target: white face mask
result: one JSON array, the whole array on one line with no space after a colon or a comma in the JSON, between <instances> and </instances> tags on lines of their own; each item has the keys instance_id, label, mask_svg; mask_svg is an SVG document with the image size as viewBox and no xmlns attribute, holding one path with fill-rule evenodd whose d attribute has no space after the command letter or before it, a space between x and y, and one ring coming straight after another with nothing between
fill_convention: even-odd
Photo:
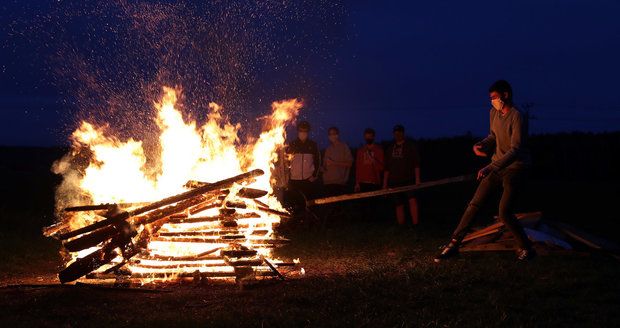
<instances>
[{"instance_id":1,"label":"white face mask","mask_svg":"<svg viewBox=\"0 0 620 328\"><path fill-rule=\"evenodd\" d=\"M333 143L337 142L339 138L338 135L329 135L328 137L331 142Z\"/></svg>"},{"instance_id":2,"label":"white face mask","mask_svg":"<svg viewBox=\"0 0 620 328\"><path fill-rule=\"evenodd\" d=\"M503 108L504 102L499 98L495 98L497 99L492 99L491 101L493 108L494 108L499 111L500 110Z\"/></svg>"},{"instance_id":3,"label":"white face mask","mask_svg":"<svg viewBox=\"0 0 620 328\"><path fill-rule=\"evenodd\" d=\"M298 138L303 141L305 141L308 137L308 132L298 132Z\"/></svg>"}]
</instances>

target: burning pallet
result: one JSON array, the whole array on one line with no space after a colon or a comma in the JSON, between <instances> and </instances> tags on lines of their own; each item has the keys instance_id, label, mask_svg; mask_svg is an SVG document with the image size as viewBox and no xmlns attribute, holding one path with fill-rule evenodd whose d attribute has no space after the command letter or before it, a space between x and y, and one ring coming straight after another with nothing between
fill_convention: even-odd
<instances>
[{"instance_id":1,"label":"burning pallet","mask_svg":"<svg viewBox=\"0 0 620 328\"><path fill-rule=\"evenodd\" d=\"M81 279L112 279L137 282L186 279L235 278L241 280L259 277L276 277L284 279L281 269L297 267L298 261L287 262L270 259L272 249L288 243L288 239L276 238L273 230L281 218L290 217L287 212L272 208L258 199L266 195L267 191L245 187L251 180L265 173L258 169L213 183L190 181L185 185L189 191L151 203L89 205L67 208L68 217L55 225L45 229L44 234L62 240L64 249L74 258L59 274L60 282L65 283ZM94 212L103 218L93 223L70 231L68 218L77 212Z\"/></svg>"}]
</instances>

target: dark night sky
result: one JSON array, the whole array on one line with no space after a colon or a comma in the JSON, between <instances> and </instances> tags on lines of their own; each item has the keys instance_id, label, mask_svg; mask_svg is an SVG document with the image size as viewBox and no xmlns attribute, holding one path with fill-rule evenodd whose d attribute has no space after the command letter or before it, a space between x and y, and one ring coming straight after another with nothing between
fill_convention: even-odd
<instances>
[{"instance_id":1,"label":"dark night sky","mask_svg":"<svg viewBox=\"0 0 620 328\"><path fill-rule=\"evenodd\" d=\"M244 94L247 113L239 115L245 118L266 109L270 101L298 95L306 101L307 107L302 116L313 122L315 138L323 139L326 128L332 125L340 126L344 139L356 146L361 130L368 125L376 128L379 139L389 138L394 123L403 123L413 137L431 137L461 135L469 131L479 136L486 133L489 107L487 89L490 83L499 78L508 79L513 85L517 103L533 103L531 129L535 133L567 131L614 131L620 129L620 106L618 77L620 73L620 1L561 1L352 1L337 7L310 1L291 6L291 11L276 11L273 22L267 14L258 19L270 21L268 34L256 37L269 46L270 60L252 66L253 81L244 84L250 91ZM72 78L69 64L60 75L55 72L51 58L59 53L57 47L72 51L71 42L60 41L84 38L80 31L86 26L117 25L117 19L107 18L105 9L97 8L98 18L72 26L64 26L63 1L4 1L0 6L1 37L0 42L0 110L2 114L0 130L0 145L55 145L64 143L84 102L68 101L72 86L59 80ZM88 38L104 39L110 36L95 29ZM93 51L105 60L108 50L98 47ZM78 47L75 51L89 58L89 47ZM139 74L133 74L134 80L114 81L123 86L141 78ZM145 70L143 79L152 81L153 70ZM136 59L136 68L150 64ZM240 10L240 17L256 9ZM188 56L181 60L192 61L196 56ZM245 42L249 50L255 46Z\"/></svg>"}]
</instances>

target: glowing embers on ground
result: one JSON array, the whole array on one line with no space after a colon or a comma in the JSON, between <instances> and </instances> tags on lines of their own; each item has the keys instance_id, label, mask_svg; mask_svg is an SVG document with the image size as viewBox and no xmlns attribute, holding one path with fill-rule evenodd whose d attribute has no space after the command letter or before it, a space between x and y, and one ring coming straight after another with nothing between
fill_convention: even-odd
<instances>
[{"instance_id":1,"label":"glowing embers on ground","mask_svg":"<svg viewBox=\"0 0 620 328\"><path fill-rule=\"evenodd\" d=\"M62 282L72 281L85 275L89 278L125 277L143 282L186 278L280 276L281 267L295 267L296 262L286 262L272 258L272 249L288 241L275 236L274 230L281 218L289 216L274 196L271 184L280 179L271 174L285 139L285 128L296 116L302 104L295 99L272 103L272 114L265 119L263 131L253 144L239 145L237 134L240 126L228 123L223 117L219 106L211 104L207 122L198 129L196 122L186 123L181 114L175 107L177 94L173 89L165 88L162 100L154 105L158 111L156 122L161 131L159 138L160 153L156 160L147 161L140 141L131 140L123 141L106 134L106 130L84 122L74 134L72 151L54 165L54 171L64 178L57 192L57 206L59 210L59 222L46 229L45 234L62 240L69 262L59 275ZM89 156L87 165L78 165L85 153ZM86 203L103 205L74 207Z\"/></svg>"}]
</instances>

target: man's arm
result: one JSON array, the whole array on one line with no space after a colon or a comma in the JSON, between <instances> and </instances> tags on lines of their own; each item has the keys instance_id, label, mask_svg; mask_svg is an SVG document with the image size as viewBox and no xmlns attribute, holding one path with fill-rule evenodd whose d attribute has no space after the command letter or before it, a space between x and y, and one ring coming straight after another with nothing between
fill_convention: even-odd
<instances>
[{"instance_id":1,"label":"man's arm","mask_svg":"<svg viewBox=\"0 0 620 328\"><path fill-rule=\"evenodd\" d=\"M485 157L494 149L496 142L496 138L491 126L493 119L494 109L491 109L489 121L489 135L481 141L475 144L473 148L476 155Z\"/></svg>"},{"instance_id":2,"label":"man's arm","mask_svg":"<svg viewBox=\"0 0 620 328\"><path fill-rule=\"evenodd\" d=\"M352 166L353 160L350 149L346 145L345 156L345 160L343 161L337 161L327 158L325 161L327 165L339 166L340 167L348 168Z\"/></svg>"}]
</instances>

